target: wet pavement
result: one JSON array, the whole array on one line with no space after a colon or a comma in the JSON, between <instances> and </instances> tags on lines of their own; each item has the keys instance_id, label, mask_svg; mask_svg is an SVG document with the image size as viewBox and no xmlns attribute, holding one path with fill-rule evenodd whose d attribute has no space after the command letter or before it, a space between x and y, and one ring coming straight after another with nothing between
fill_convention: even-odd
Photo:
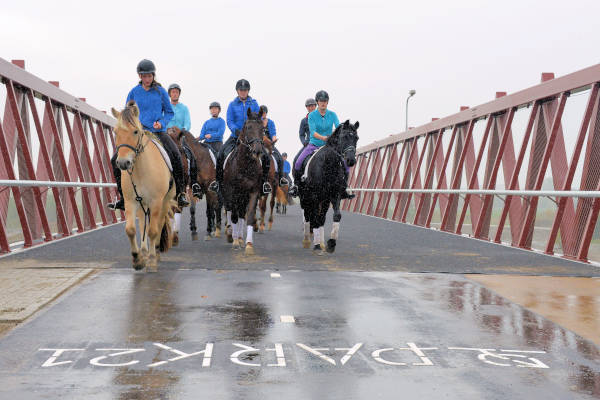
<instances>
[{"instance_id":1,"label":"wet pavement","mask_svg":"<svg viewBox=\"0 0 600 400\"><path fill-rule=\"evenodd\" d=\"M104 265L112 260L112 268L103 270L0 339L0 398L21 399L330 399L395 399L399 398L452 399L581 399L600 398L600 346L460 274L467 272L530 273L582 276L598 276L598 268L361 216L344 214L340 242L335 256L317 257L301 247L300 219L293 213L277 219L272 232L255 236L257 256L247 259L239 252L233 253L224 241L192 242L183 234L181 246L165 255L156 275L132 272L122 226L112 227L0 260L0 267L33 265L37 262L67 268L96 260Z\"/></svg>"}]
</instances>

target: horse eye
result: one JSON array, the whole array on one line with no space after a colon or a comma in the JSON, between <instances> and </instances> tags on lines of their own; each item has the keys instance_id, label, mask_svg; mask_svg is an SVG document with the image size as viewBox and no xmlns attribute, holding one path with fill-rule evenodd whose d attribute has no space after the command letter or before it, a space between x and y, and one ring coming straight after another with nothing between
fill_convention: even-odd
<instances>
[{"instance_id":1,"label":"horse eye","mask_svg":"<svg viewBox=\"0 0 600 400\"><path fill-rule=\"evenodd\" d=\"M133 133L134 135L138 134L138 130L134 130Z\"/></svg>"}]
</instances>

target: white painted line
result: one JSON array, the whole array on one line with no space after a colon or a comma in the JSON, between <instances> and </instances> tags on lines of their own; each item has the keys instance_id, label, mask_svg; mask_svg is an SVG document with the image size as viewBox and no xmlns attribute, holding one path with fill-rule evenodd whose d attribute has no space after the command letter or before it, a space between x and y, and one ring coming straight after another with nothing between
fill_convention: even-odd
<instances>
[{"instance_id":1,"label":"white painted line","mask_svg":"<svg viewBox=\"0 0 600 400\"><path fill-rule=\"evenodd\" d=\"M288 315L281 315L280 318L281 322L286 323L295 323L295 319L294 316Z\"/></svg>"},{"instance_id":2,"label":"white painted line","mask_svg":"<svg viewBox=\"0 0 600 400\"><path fill-rule=\"evenodd\" d=\"M177 270L182 271L190 271L193 269L189 268L180 268Z\"/></svg>"},{"instance_id":3,"label":"white painted line","mask_svg":"<svg viewBox=\"0 0 600 400\"><path fill-rule=\"evenodd\" d=\"M280 273L272 273L270 274L271 278L279 278L281 277Z\"/></svg>"}]
</instances>

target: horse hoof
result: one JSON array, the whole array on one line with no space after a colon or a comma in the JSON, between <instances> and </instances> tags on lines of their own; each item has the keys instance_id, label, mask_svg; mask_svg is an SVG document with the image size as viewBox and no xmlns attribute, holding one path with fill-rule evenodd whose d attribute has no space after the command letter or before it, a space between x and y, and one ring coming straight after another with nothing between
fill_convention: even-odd
<instances>
[{"instance_id":1,"label":"horse hoof","mask_svg":"<svg viewBox=\"0 0 600 400\"><path fill-rule=\"evenodd\" d=\"M253 225L253 230L254 232L258 232L259 229L257 225Z\"/></svg>"},{"instance_id":2,"label":"horse hoof","mask_svg":"<svg viewBox=\"0 0 600 400\"><path fill-rule=\"evenodd\" d=\"M191 238L192 236L192 241L194 241L198 240L198 235L195 231L193 234L192 232Z\"/></svg>"},{"instance_id":3,"label":"horse hoof","mask_svg":"<svg viewBox=\"0 0 600 400\"><path fill-rule=\"evenodd\" d=\"M271 231L272 229L272 222L269 222L268 226L268 230Z\"/></svg>"},{"instance_id":4,"label":"horse hoof","mask_svg":"<svg viewBox=\"0 0 600 400\"><path fill-rule=\"evenodd\" d=\"M221 236L221 229L217 228L215 231L215 237L220 238Z\"/></svg>"},{"instance_id":5,"label":"horse hoof","mask_svg":"<svg viewBox=\"0 0 600 400\"><path fill-rule=\"evenodd\" d=\"M234 250L240 250L240 244L238 239L234 239L233 241L232 248Z\"/></svg>"},{"instance_id":6,"label":"horse hoof","mask_svg":"<svg viewBox=\"0 0 600 400\"><path fill-rule=\"evenodd\" d=\"M312 241L308 240L304 239L302 243L303 243L303 248L307 249L310 248L311 242Z\"/></svg>"},{"instance_id":7,"label":"horse hoof","mask_svg":"<svg viewBox=\"0 0 600 400\"><path fill-rule=\"evenodd\" d=\"M261 225L259 228L259 232L260 234L264 234L265 229L264 226L265 225Z\"/></svg>"},{"instance_id":8,"label":"horse hoof","mask_svg":"<svg viewBox=\"0 0 600 400\"><path fill-rule=\"evenodd\" d=\"M174 247L178 246L179 242L178 232L175 232L173 235L172 243L172 247Z\"/></svg>"},{"instance_id":9,"label":"horse hoof","mask_svg":"<svg viewBox=\"0 0 600 400\"><path fill-rule=\"evenodd\" d=\"M144 269L146 266L145 261L140 257L139 257L133 260L133 266L134 270L138 271Z\"/></svg>"},{"instance_id":10,"label":"horse hoof","mask_svg":"<svg viewBox=\"0 0 600 400\"><path fill-rule=\"evenodd\" d=\"M212 238L213 237L209 234L208 234L204 237L204 241L210 241Z\"/></svg>"},{"instance_id":11,"label":"horse hoof","mask_svg":"<svg viewBox=\"0 0 600 400\"><path fill-rule=\"evenodd\" d=\"M327 241L327 245L326 250L328 253L333 253L335 250L336 244L336 240L334 239L330 239Z\"/></svg>"},{"instance_id":12,"label":"horse hoof","mask_svg":"<svg viewBox=\"0 0 600 400\"><path fill-rule=\"evenodd\" d=\"M253 246L253 244L248 242L247 244L246 242L245 255L254 255L255 253Z\"/></svg>"},{"instance_id":13,"label":"horse hoof","mask_svg":"<svg viewBox=\"0 0 600 400\"><path fill-rule=\"evenodd\" d=\"M228 233L226 236L227 242L229 243L233 243L234 240L232 235Z\"/></svg>"},{"instance_id":14,"label":"horse hoof","mask_svg":"<svg viewBox=\"0 0 600 400\"><path fill-rule=\"evenodd\" d=\"M319 256L323 256L325 254L323 250L320 245L314 245L313 250L313 254Z\"/></svg>"},{"instance_id":15,"label":"horse hoof","mask_svg":"<svg viewBox=\"0 0 600 400\"><path fill-rule=\"evenodd\" d=\"M148 272L151 273L156 273L158 269L156 261L151 265L148 265Z\"/></svg>"}]
</instances>

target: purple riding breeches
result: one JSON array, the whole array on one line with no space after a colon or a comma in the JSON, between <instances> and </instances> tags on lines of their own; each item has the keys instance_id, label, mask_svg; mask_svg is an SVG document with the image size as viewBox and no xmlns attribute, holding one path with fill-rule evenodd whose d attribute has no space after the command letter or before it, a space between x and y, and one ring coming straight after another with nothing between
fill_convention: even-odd
<instances>
[{"instance_id":1,"label":"purple riding breeches","mask_svg":"<svg viewBox=\"0 0 600 400\"><path fill-rule=\"evenodd\" d=\"M302 169L302 165L304 161L307 157L315 152L320 147L314 146L315 145L309 143L307 146L305 146L301 154L299 155L294 167L295 170L299 171ZM345 159L343 160L345 169L347 174L349 174L350 170L350 168L346 163Z\"/></svg>"}]
</instances>

